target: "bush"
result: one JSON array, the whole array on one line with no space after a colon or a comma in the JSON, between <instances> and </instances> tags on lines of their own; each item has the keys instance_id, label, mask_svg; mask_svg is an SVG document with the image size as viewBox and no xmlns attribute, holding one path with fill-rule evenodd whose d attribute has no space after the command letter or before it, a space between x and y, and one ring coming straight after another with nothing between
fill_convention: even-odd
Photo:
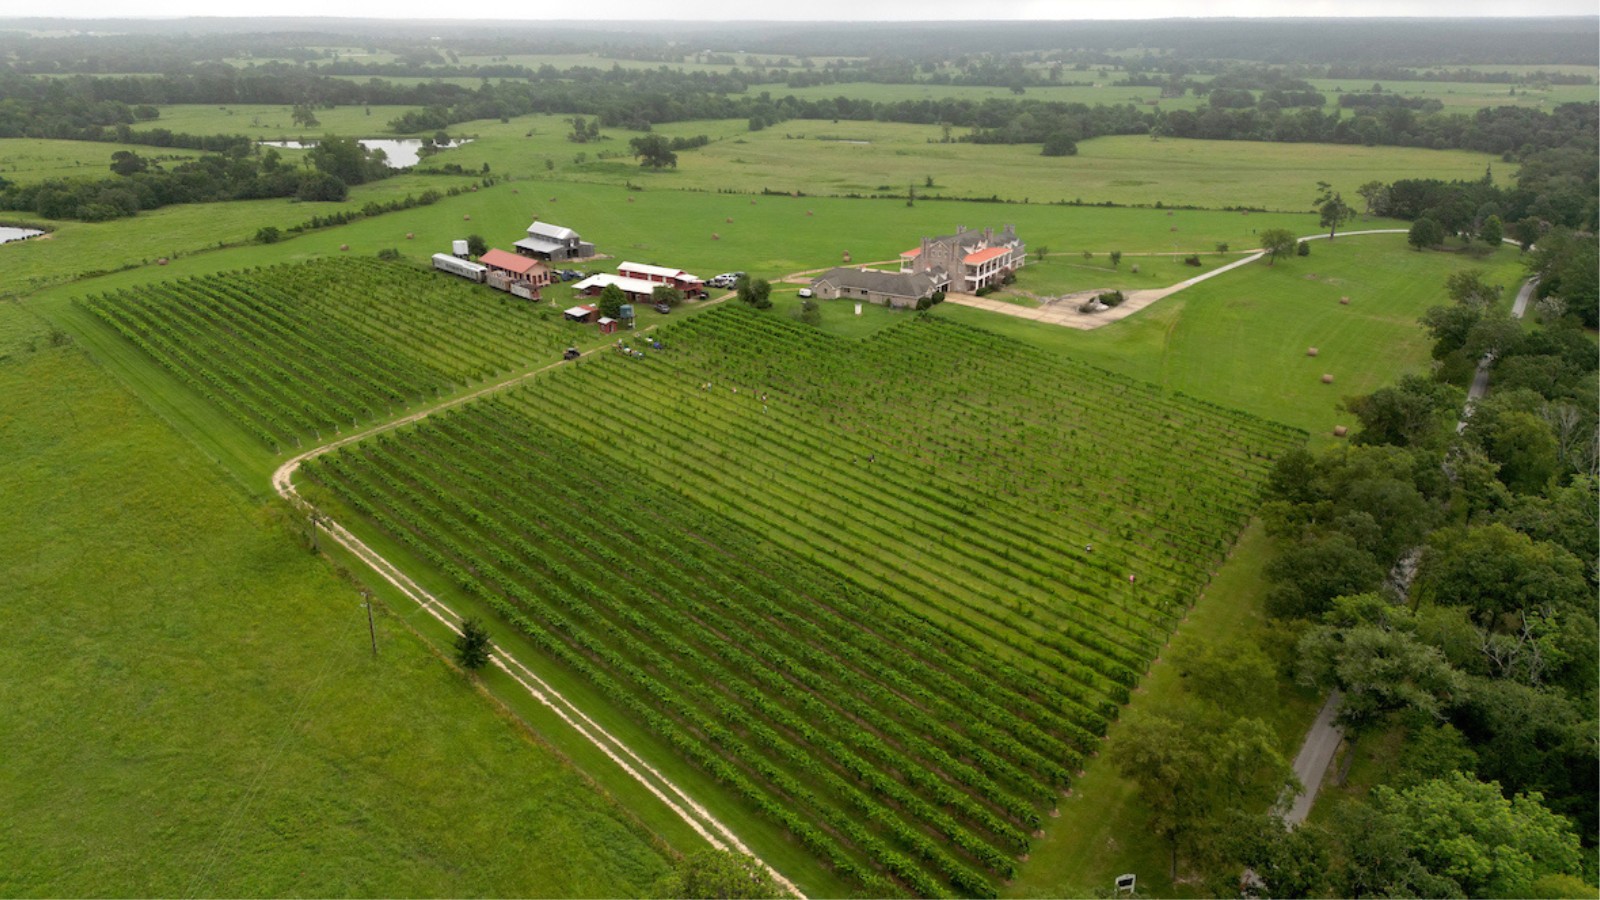
<instances>
[{"instance_id":1,"label":"bush","mask_svg":"<svg viewBox=\"0 0 1600 900\"><path fill-rule=\"evenodd\" d=\"M1203 266L1198 254L1192 254L1186 257L1185 257L1183 261L1185 265L1196 267Z\"/></svg>"},{"instance_id":2,"label":"bush","mask_svg":"<svg viewBox=\"0 0 1600 900\"><path fill-rule=\"evenodd\" d=\"M1124 302L1126 298L1123 292L1119 290L1114 290L1097 295L1096 300L1108 307L1115 307Z\"/></svg>"},{"instance_id":3,"label":"bush","mask_svg":"<svg viewBox=\"0 0 1600 900\"><path fill-rule=\"evenodd\" d=\"M255 233L254 241L264 244L270 244L278 242L282 237L281 231L275 226L264 226Z\"/></svg>"},{"instance_id":4,"label":"bush","mask_svg":"<svg viewBox=\"0 0 1600 900\"><path fill-rule=\"evenodd\" d=\"M1297 242L1296 255L1302 257L1306 257L1310 255L1310 246L1308 241L1301 241Z\"/></svg>"},{"instance_id":5,"label":"bush","mask_svg":"<svg viewBox=\"0 0 1600 900\"><path fill-rule=\"evenodd\" d=\"M401 255L398 249L392 248L379 249L376 255L378 259L382 260L393 261L401 259Z\"/></svg>"}]
</instances>

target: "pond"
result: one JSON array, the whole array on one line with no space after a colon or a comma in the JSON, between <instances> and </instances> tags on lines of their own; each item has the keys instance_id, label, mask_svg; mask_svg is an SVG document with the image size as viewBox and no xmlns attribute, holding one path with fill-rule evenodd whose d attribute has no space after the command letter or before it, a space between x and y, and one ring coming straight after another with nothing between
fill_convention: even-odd
<instances>
[{"instance_id":1,"label":"pond","mask_svg":"<svg viewBox=\"0 0 1600 900\"><path fill-rule=\"evenodd\" d=\"M7 226L0 226L0 244L14 241L18 241L44 234L42 230Z\"/></svg>"},{"instance_id":2,"label":"pond","mask_svg":"<svg viewBox=\"0 0 1600 900\"><path fill-rule=\"evenodd\" d=\"M420 161L419 150L423 145L422 139L359 139L359 143L369 150L383 150L390 168L401 168L413 166ZM262 141L260 145L292 149L306 149L315 145L314 141L305 142L297 141ZM470 143L470 140L459 140L445 144L446 149Z\"/></svg>"}]
</instances>

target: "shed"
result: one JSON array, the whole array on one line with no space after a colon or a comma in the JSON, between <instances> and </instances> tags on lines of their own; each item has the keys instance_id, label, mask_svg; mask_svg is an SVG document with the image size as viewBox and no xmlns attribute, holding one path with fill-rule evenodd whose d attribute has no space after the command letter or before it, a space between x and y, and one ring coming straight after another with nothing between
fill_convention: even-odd
<instances>
[{"instance_id":1,"label":"shed","mask_svg":"<svg viewBox=\"0 0 1600 900\"><path fill-rule=\"evenodd\" d=\"M593 321L598 311L597 307L593 305L581 305L569 308L564 311L565 318L570 321L587 323Z\"/></svg>"},{"instance_id":2,"label":"shed","mask_svg":"<svg viewBox=\"0 0 1600 900\"><path fill-rule=\"evenodd\" d=\"M609 334L614 333L617 329L619 324L618 320L608 317L602 317L598 319L599 331L603 334Z\"/></svg>"}]
</instances>

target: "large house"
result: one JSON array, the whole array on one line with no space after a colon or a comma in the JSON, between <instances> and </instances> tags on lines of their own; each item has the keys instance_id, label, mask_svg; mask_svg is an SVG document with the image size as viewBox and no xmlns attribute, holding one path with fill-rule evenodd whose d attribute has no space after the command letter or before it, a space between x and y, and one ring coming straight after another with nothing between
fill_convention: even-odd
<instances>
[{"instance_id":1,"label":"large house","mask_svg":"<svg viewBox=\"0 0 1600 900\"><path fill-rule=\"evenodd\" d=\"M513 244L517 252L536 259L555 261L592 257L596 254L593 243L583 242L577 233L570 228L534 221L527 229L528 237Z\"/></svg>"},{"instance_id":2,"label":"large house","mask_svg":"<svg viewBox=\"0 0 1600 900\"><path fill-rule=\"evenodd\" d=\"M969 230L959 225L956 234L937 237L924 237L920 246L901 254L901 273L925 273L939 283L940 289L969 293L1000 284L1006 275L1025 265L1025 245L1017 236L1012 225L1007 224L999 234L992 228Z\"/></svg>"},{"instance_id":3,"label":"large house","mask_svg":"<svg viewBox=\"0 0 1600 900\"><path fill-rule=\"evenodd\" d=\"M867 269L842 267L832 269L812 280L811 287L817 297L823 299L854 299L883 304L893 308L915 307L920 300L931 297L943 287L928 273L912 272L898 273Z\"/></svg>"},{"instance_id":4,"label":"large house","mask_svg":"<svg viewBox=\"0 0 1600 900\"><path fill-rule=\"evenodd\" d=\"M490 249L479 258L479 262L487 270L486 281L490 286L502 290L511 291L529 299L538 299L540 287L550 284L554 279L553 273L539 261L498 249Z\"/></svg>"}]
</instances>

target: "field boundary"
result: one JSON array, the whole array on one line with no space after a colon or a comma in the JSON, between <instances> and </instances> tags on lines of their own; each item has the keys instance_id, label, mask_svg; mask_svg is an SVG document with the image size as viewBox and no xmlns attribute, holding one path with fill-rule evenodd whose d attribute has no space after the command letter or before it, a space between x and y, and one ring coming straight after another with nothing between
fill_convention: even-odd
<instances>
[{"instance_id":1,"label":"field boundary","mask_svg":"<svg viewBox=\"0 0 1600 900\"><path fill-rule=\"evenodd\" d=\"M730 828L684 790L517 659L498 646L491 644L490 661L498 668L614 763L717 849L742 853L757 862L775 881L798 900L807 900L798 887L753 852ZM303 497L297 492L292 479L302 464L348 444L422 420L431 415L520 384L533 377L566 364L565 360L535 368L519 375L307 450L282 463L273 473L271 481L275 494L312 517L313 528L321 527L345 549L453 633L460 634L463 617L371 547ZM583 353L586 357L609 347L601 347ZM715 303L727 300L730 294L709 302Z\"/></svg>"}]
</instances>

